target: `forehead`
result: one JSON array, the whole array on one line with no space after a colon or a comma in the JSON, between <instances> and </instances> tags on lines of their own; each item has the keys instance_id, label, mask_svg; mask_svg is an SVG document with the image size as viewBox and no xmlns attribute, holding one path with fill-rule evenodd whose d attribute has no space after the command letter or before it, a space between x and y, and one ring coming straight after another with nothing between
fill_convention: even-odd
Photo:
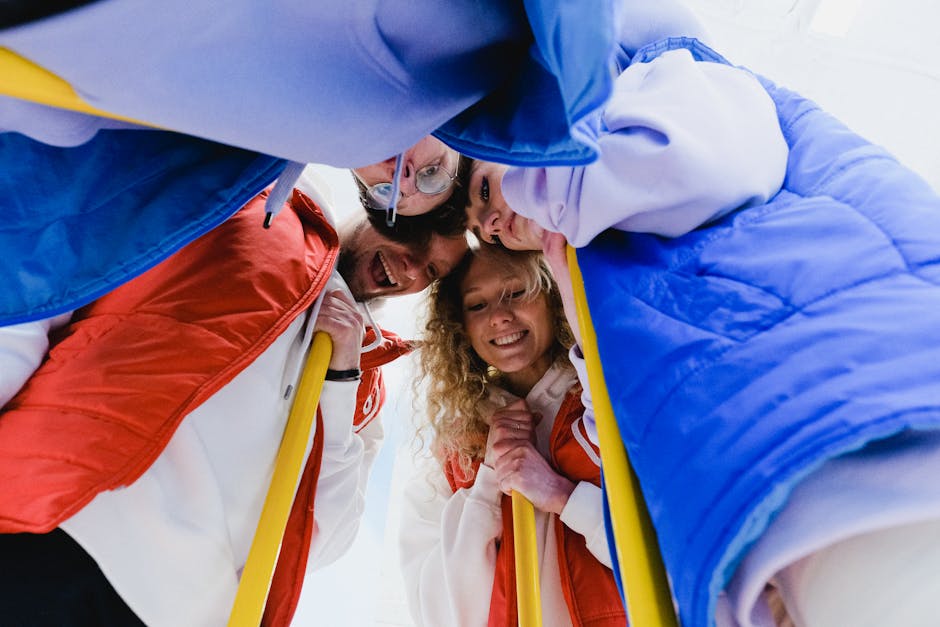
<instances>
[{"instance_id":1,"label":"forehead","mask_svg":"<svg viewBox=\"0 0 940 627\"><path fill-rule=\"evenodd\" d=\"M478 175L491 175L502 171L503 170L508 169L508 166L494 162L475 160L471 167L471 176Z\"/></svg>"},{"instance_id":2,"label":"forehead","mask_svg":"<svg viewBox=\"0 0 940 627\"><path fill-rule=\"evenodd\" d=\"M468 248L468 243L465 235L449 236L444 236L434 233L427 248L428 261L438 264L441 276L449 274L465 255ZM423 252L416 247L412 247L413 252Z\"/></svg>"},{"instance_id":3,"label":"forehead","mask_svg":"<svg viewBox=\"0 0 940 627\"><path fill-rule=\"evenodd\" d=\"M520 281L525 282L527 277L525 271L519 264L509 263L504 259L495 258L491 256L483 257L475 256L471 262L466 274L461 282L461 291L465 293L475 290L482 290L490 288L501 288L504 284L514 281Z\"/></svg>"}]
</instances>

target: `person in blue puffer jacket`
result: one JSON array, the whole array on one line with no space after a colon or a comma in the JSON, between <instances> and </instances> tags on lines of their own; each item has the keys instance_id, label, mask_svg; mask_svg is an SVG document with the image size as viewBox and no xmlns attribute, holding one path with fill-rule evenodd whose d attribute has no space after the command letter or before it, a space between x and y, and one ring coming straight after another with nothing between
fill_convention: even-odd
<instances>
[{"instance_id":1,"label":"person in blue puffer jacket","mask_svg":"<svg viewBox=\"0 0 940 627\"><path fill-rule=\"evenodd\" d=\"M431 133L459 149L482 158L508 157L519 163L585 163L597 152L572 131L573 125L607 98L611 81L609 62L620 0L370 0L351 4L345 0L288 1L262 5L252 0L232 0L222 12L213 0L168 0L154 4L93 1L42 3L17 1L0 5L0 184L5 226L0 236L0 326L40 320L79 308L150 268L229 217L277 179L284 198L272 193L271 213L280 210L305 162L357 168L399 155ZM39 103L81 108L70 112ZM81 112L88 105L102 117Z\"/></svg>"},{"instance_id":2,"label":"person in blue puffer jacket","mask_svg":"<svg viewBox=\"0 0 940 627\"><path fill-rule=\"evenodd\" d=\"M940 585L934 574L940 562L940 491L930 479L940 468L940 198L922 179L801 96L731 66L697 38L666 38L634 51L597 123L600 160L584 167L513 168L475 161L466 180L469 225L484 239L515 247L560 251L558 232L576 246L618 423L653 518L683 625L933 625L933 601ZM734 134L735 126L762 130Z\"/></svg>"}]
</instances>

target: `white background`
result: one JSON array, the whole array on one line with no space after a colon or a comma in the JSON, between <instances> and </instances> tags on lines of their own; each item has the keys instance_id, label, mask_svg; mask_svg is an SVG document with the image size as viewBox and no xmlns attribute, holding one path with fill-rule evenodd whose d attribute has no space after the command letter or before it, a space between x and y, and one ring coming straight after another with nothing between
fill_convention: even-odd
<instances>
[{"instance_id":1,"label":"white background","mask_svg":"<svg viewBox=\"0 0 940 627\"><path fill-rule=\"evenodd\" d=\"M871 141L883 145L940 191L940 38L935 30L940 21L940 4L933 0L688 0L711 32L713 46L733 63L743 65L814 100ZM333 626L411 625L397 568L398 490L411 458L411 419L410 360L401 360L386 370L389 398L384 415L387 440L374 469L367 497L367 509L357 540L350 552L336 564L309 575L294 624ZM380 314L384 326L406 337L415 337L415 312L422 308L420 296L394 300ZM342 214L359 209L349 172L324 167L317 170L331 186L334 203Z\"/></svg>"}]
</instances>

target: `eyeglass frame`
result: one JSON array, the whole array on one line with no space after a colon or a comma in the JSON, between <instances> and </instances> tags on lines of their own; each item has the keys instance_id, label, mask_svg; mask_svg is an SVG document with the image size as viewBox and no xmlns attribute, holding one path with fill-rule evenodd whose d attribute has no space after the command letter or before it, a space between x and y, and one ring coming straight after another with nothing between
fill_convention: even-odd
<instances>
[{"instance_id":1,"label":"eyeglass frame","mask_svg":"<svg viewBox=\"0 0 940 627\"><path fill-rule=\"evenodd\" d=\"M418 192L430 196L441 194L453 187L457 177L457 171L452 173L442 165L428 165L415 172L415 185ZM391 183L392 187L389 194L391 198L387 207L378 206L378 202L374 197L372 192L376 187L389 184L389 182L381 182L365 187L365 198L373 211L386 211L386 224L390 227L394 227L397 214L397 203L403 195L400 190L400 177L403 160L403 154L399 154L396 158L395 169ZM419 178L417 174L431 167L438 167L447 175L449 182L444 188L436 192L427 192L421 189L418 184Z\"/></svg>"}]
</instances>

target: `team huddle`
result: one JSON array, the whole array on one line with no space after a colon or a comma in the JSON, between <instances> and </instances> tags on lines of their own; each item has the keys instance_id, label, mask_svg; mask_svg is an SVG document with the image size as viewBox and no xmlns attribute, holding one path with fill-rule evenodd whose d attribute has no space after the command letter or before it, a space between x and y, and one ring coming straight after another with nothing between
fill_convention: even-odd
<instances>
[{"instance_id":1,"label":"team huddle","mask_svg":"<svg viewBox=\"0 0 940 627\"><path fill-rule=\"evenodd\" d=\"M331 336L332 351L264 613L263 625L290 625L307 570L325 567L346 552L357 533L370 471L383 442L384 364L416 351L423 412L414 418L425 449L403 494L400 551L409 607L416 625L519 625L510 494L519 493L534 505L542 622L548 626L628 624L617 561L632 558L609 537L604 473L585 357L567 249L576 248L617 423L648 506L682 625L738 627L932 624L940 551L940 489L924 478L940 467L940 323L940 256L940 198L915 175L800 96L721 58L690 15L668 3L657 9L636 5L663 18L639 34L622 31L608 98L579 121L583 141L597 149L590 163L523 164L470 157L433 134L380 162L351 169L362 206L337 224L329 193L313 178L282 177L223 221L137 276L75 308L0 327L0 552L3 619L15 625L222 625L229 619L311 339L318 330ZM369 308L382 300L424 291L419 338L403 338L375 323Z\"/></svg>"}]
</instances>

